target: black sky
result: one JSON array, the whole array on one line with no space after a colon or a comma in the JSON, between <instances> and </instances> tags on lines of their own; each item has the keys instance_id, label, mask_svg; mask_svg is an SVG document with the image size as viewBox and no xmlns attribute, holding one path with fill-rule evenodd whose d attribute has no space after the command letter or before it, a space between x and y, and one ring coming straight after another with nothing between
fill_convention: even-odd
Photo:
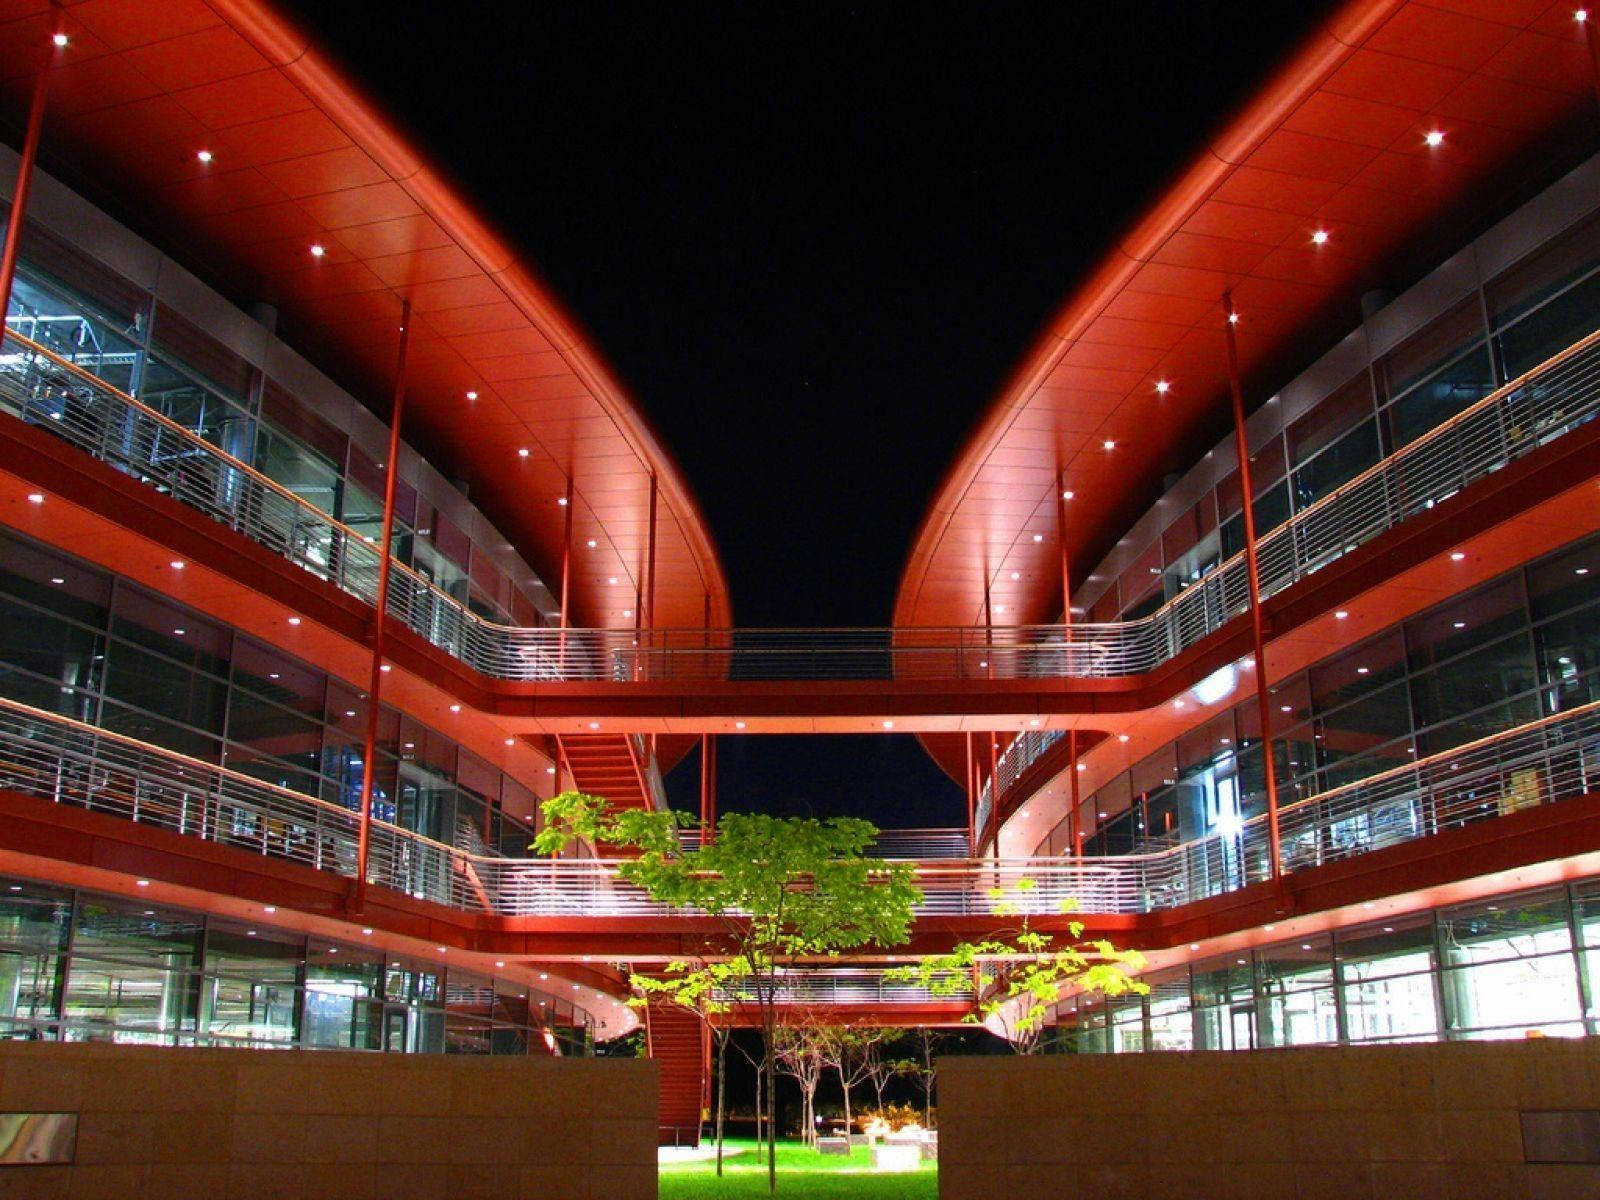
<instances>
[{"instance_id":1,"label":"black sky","mask_svg":"<svg viewBox=\"0 0 1600 1200\"><path fill-rule=\"evenodd\" d=\"M526 255L597 342L680 461L703 507L729 576L736 621L742 625L886 625L909 543L935 488L983 410L1070 288L1227 115L1307 33L1326 5L1287 0L1248 3L824 4L409 3L404 0L302 0L300 19ZM886 826L961 823L965 802L910 737L724 739L719 790L723 806L860 813ZM694 787L681 769L673 791Z\"/></svg>"}]
</instances>

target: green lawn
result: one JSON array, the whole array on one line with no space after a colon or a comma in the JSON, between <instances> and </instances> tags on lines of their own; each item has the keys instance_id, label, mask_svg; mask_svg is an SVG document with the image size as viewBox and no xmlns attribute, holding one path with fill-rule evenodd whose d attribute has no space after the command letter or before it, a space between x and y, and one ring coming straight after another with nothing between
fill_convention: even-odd
<instances>
[{"instance_id":1,"label":"green lawn","mask_svg":"<svg viewBox=\"0 0 1600 1200\"><path fill-rule=\"evenodd\" d=\"M936 1164L927 1162L916 1173L880 1174L871 1171L870 1152L864 1147L854 1148L850 1156L823 1156L797 1142L778 1143L778 1195L820 1200L936 1200L938 1192ZM724 1178L717 1180L714 1161L666 1165L660 1169L660 1200L753 1200L767 1196L766 1165L756 1161L753 1141L729 1139L725 1147L744 1151L724 1161Z\"/></svg>"}]
</instances>

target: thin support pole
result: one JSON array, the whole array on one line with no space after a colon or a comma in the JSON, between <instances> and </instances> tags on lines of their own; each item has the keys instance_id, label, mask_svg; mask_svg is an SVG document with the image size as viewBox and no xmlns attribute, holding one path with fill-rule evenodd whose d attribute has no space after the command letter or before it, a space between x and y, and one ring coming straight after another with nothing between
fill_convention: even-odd
<instances>
[{"instance_id":1,"label":"thin support pole","mask_svg":"<svg viewBox=\"0 0 1600 1200\"><path fill-rule=\"evenodd\" d=\"M566 478L564 494L561 501L564 512L563 550L561 568L559 626L557 669L560 678L566 678L568 674L566 656L566 632L570 625L570 581L572 562L573 525L574 515L574 489L573 476L569 470Z\"/></svg>"},{"instance_id":2,"label":"thin support pole","mask_svg":"<svg viewBox=\"0 0 1600 1200\"><path fill-rule=\"evenodd\" d=\"M976 765L973 746L973 734L969 731L965 736L965 775L964 779L967 807L967 823L969 855L975 855L977 851L977 831L975 825L977 788L975 782Z\"/></svg>"},{"instance_id":3,"label":"thin support pole","mask_svg":"<svg viewBox=\"0 0 1600 1200\"><path fill-rule=\"evenodd\" d=\"M1082 858L1083 850L1083 841L1080 817L1080 787L1078 763L1078 731L1074 728L1069 733L1069 833L1073 856Z\"/></svg>"},{"instance_id":4,"label":"thin support pole","mask_svg":"<svg viewBox=\"0 0 1600 1200\"><path fill-rule=\"evenodd\" d=\"M49 84L63 49L57 40L63 35L62 10L53 5L54 25L32 92L27 125L0 260L0 321L4 320L9 308L28 202L35 169Z\"/></svg>"},{"instance_id":5,"label":"thin support pole","mask_svg":"<svg viewBox=\"0 0 1600 1200\"><path fill-rule=\"evenodd\" d=\"M1280 905L1282 900L1282 872L1279 812L1265 643L1250 462L1237 349L1236 328L1238 317L1229 291L1223 293L1224 319L1236 449L1242 497L1242 511L1254 654L1254 672L1258 705L1267 807L1271 877L1278 886Z\"/></svg>"},{"instance_id":6,"label":"thin support pole","mask_svg":"<svg viewBox=\"0 0 1600 1200\"><path fill-rule=\"evenodd\" d=\"M646 584L644 594L640 601L640 612L646 614L643 626L652 648L657 648L655 637L656 613L657 534L658 500L658 477L653 471L650 478L648 544L646 563ZM652 759L657 755L657 734L653 731L649 736L649 746ZM651 657L644 653L640 660L647 668ZM642 672L647 679L651 675L647 669Z\"/></svg>"},{"instance_id":7,"label":"thin support pole","mask_svg":"<svg viewBox=\"0 0 1600 1200\"><path fill-rule=\"evenodd\" d=\"M375 779L385 627L400 457L411 305L408 298L402 304L392 409L387 454L381 535L377 548L378 568L369 681L360 803L356 874L353 908L356 913L362 912L365 904L371 837L372 803Z\"/></svg>"}]
</instances>

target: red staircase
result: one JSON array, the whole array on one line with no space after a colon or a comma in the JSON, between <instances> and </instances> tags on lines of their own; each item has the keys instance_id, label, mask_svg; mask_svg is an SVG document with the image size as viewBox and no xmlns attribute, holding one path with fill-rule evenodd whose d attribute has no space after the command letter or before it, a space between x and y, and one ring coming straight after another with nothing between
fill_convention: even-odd
<instances>
[{"instance_id":1,"label":"red staircase","mask_svg":"<svg viewBox=\"0 0 1600 1200\"><path fill-rule=\"evenodd\" d=\"M661 1145L697 1145L706 1103L709 1030L693 1012L671 1002L652 1002L646 1009L648 1054L660 1064L658 1138Z\"/></svg>"},{"instance_id":2,"label":"red staircase","mask_svg":"<svg viewBox=\"0 0 1600 1200\"><path fill-rule=\"evenodd\" d=\"M627 734L584 734L558 736L557 741L576 790L606 799L619 808L649 809L653 802L645 779L644 766L639 760L632 740Z\"/></svg>"}]
</instances>

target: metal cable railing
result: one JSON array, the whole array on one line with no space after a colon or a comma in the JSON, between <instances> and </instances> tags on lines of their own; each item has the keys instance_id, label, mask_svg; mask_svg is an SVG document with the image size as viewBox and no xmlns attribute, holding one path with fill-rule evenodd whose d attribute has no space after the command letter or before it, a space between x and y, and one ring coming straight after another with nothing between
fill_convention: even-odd
<instances>
[{"instance_id":1,"label":"metal cable railing","mask_svg":"<svg viewBox=\"0 0 1600 1200\"><path fill-rule=\"evenodd\" d=\"M354 875L358 817L352 810L10 700L0 699L0 787L339 874ZM1287 805L1280 813L1284 869L1292 873L1531 807L1589 794L1600 784L1600 702L1594 702ZM915 864L922 916L1011 916L1020 913L1055 914L1070 900L1082 913L1123 914L1171 908L1261 882L1269 877L1267 822L1259 816L1238 826L1158 853L1100 858L923 859ZM587 917L662 916L675 912L618 876L616 861L512 858L465 850L374 820L368 882L465 910L509 916Z\"/></svg>"},{"instance_id":2,"label":"metal cable railing","mask_svg":"<svg viewBox=\"0 0 1600 1200\"><path fill-rule=\"evenodd\" d=\"M940 994L920 982L886 978L887 968L842 970L801 967L784 971L775 982L774 999L778 1004L818 1005L962 1003L970 999L972 989L959 983ZM759 1000L755 984L743 988L721 989L714 993L719 1001L731 1004L753 1004Z\"/></svg>"},{"instance_id":3,"label":"metal cable railing","mask_svg":"<svg viewBox=\"0 0 1600 1200\"><path fill-rule=\"evenodd\" d=\"M515 680L885 679L889 678L996 679L1122 676L1148 672L1247 610L1244 555L1236 554L1149 616L1134 621L996 628L938 627L860 629L552 629L509 626L483 619L408 565L393 564L388 615L485 675ZM374 604L380 548L371 540L195 433L41 345L8 328L0 361L0 407L181 500L367 602ZM1600 409L1600 333L1593 334L1481 400L1264 535L1258 543L1262 590L1269 595L1589 419Z\"/></svg>"}]
</instances>

